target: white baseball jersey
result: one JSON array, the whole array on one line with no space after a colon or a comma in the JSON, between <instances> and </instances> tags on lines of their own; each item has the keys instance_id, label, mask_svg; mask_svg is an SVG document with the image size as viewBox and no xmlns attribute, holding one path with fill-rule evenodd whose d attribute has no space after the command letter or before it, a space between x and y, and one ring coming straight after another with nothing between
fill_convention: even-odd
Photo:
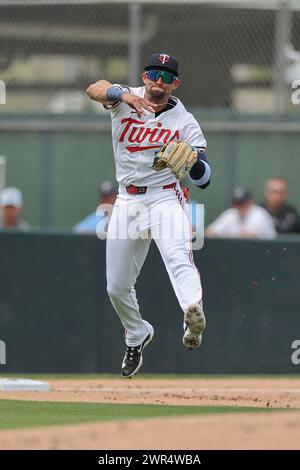
<instances>
[{"instance_id":1,"label":"white baseball jersey","mask_svg":"<svg viewBox=\"0 0 300 470\"><path fill-rule=\"evenodd\" d=\"M165 142L181 140L198 147L206 147L206 142L197 121L185 108L178 98L172 97L169 101L169 109L157 114L146 111L146 115L139 118L136 111L126 104L121 102L110 108L112 120L112 135L116 166L116 174L120 189L108 228L107 245L107 289L112 303L126 331L126 345L134 347L140 345L148 335L152 326L142 319L134 287L149 250L151 239L155 240L161 254L180 305L184 312L191 305L200 303L202 299L202 289L200 277L192 258L190 239L190 224L184 207L183 194L178 181L168 168L157 173L152 167L155 153ZM148 186L147 192L139 194L128 194L123 186L129 185ZM145 87L126 89L135 95L144 97ZM129 208L134 208L133 214L137 215L133 237L129 229L133 218ZM125 226L125 236L118 235L119 226ZM177 181L176 188L162 188ZM144 235L150 233L150 238Z\"/></svg>"},{"instance_id":2,"label":"white baseball jersey","mask_svg":"<svg viewBox=\"0 0 300 470\"><path fill-rule=\"evenodd\" d=\"M180 100L172 96L170 100L173 107L167 111L155 114L145 110L146 115L139 118L135 110L126 104L121 102L110 108L112 121L112 136L116 167L116 178L119 183L125 185L132 184L138 186L160 186L170 184L177 180L168 168L159 172L155 171L152 166L156 151L165 143L172 141L184 141L195 147L206 147L206 141L198 123L192 114L188 112ZM145 87L132 88L126 87L130 92L144 98Z\"/></svg>"}]
</instances>

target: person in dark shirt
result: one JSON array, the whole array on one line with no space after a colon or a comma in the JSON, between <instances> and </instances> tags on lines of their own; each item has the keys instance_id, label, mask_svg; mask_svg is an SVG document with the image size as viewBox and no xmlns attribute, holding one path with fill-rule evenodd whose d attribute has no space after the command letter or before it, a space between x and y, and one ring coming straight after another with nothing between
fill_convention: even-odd
<instances>
[{"instance_id":1,"label":"person in dark shirt","mask_svg":"<svg viewBox=\"0 0 300 470\"><path fill-rule=\"evenodd\" d=\"M300 221L299 216L295 208L287 203L289 192L289 184L287 179L279 177L273 178L266 181L265 190L265 199L263 206L269 213L272 216L277 233L300 233Z\"/></svg>"}]
</instances>

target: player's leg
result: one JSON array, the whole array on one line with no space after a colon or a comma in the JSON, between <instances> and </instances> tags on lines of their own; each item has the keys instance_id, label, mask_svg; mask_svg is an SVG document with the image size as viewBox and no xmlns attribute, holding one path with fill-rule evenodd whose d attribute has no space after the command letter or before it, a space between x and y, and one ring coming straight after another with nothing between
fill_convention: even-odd
<instances>
[{"instance_id":1,"label":"player's leg","mask_svg":"<svg viewBox=\"0 0 300 470\"><path fill-rule=\"evenodd\" d=\"M187 214L179 203L167 200L162 202L154 211L154 223L151 231L164 262L172 285L181 307L184 312L185 332L183 339L184 345L191 349L197 347L201 344L202 337L201 334L205 327L205 319L202 307L202 289L199 271L194 264L191 246L191 233L189 220ZM163 213L163 218L159 213Z\"/></svg>"},{"instance_id":2,"label":"player's leg","mask_svg":"<svg viewBox=\"0 0 300 470\"><path fill-rule=\"evenodd\" d=\"M108 230L107 247L107 288L112 304L117 312L126 332L126 351L122 362L121 375L126 378L130 378L138 372L143 362L143 348L152 341L154 333L153 327L147 322L143 320L140 314L134 286L149 249L150 242L150 238L133 238L126 236L123 238L117 234L117 229L121 221L127 218L126 211L122 210L122 204L119 203L114 209Z\"/></svg>"},{"instance_id":3,"label":"player's leg","mask_svg":"<svg viewBox=\"0 0 300 470\"><path fill-rule=\"evenodd\" d=\"M112 240L108 238L107 241L107 290L111 301L119 317L126 332L126 344L130 346L136 346L140 344L148 334L146 323L141 316L134 286L140 270L142 266L148 251L148 244L143 240Z\"/></svg>"},{"instance_id":4,"label":"player's leg","mask_svg":"<svg viewBox=\"0 0 300 470\"><path fill-rule=\"evenodd\" d=\"M170 278L173 287L181 308L185 311L191 304L198 303L202 300L202 287L199 273L194 263L191 247L190 232L190 227L188 217L178 202L173 203L168 200L153 209L153 223L151 229L151 234L157 245Z\"/></svg>"},{"instance_id":5,"label":"player's leg","mask_svg":"<svg viewBox=\"0 0 300 470\"><path fill-rule=\"evenodd\" d=\"M152 327L142 319L134 287L142 266L148 253L150 242L150 238L146 239L139 238L133 239L126 235L123 239L120 235L119 228L121 223L126 223L126 211L120 203L114 208L109 226L107 239L106 254L107 278L107 288L110 299L126 331L126 345L134 347L140 345L148 335Z\"/></svg>"}]
</instances>

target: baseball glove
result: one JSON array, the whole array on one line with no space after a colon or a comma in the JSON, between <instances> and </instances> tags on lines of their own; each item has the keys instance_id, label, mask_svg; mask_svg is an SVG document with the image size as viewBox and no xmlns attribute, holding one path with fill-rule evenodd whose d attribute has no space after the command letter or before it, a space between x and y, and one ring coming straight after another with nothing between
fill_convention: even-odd
<instances>
[{"instance_id":1,"label":"baseball glove","mask_svg":"<svg viewBox=\"0 0 300 470\"><path fill-rule=\"evenodd\" d=\"M156 154L153 163L153 167L156 171L160 171L168 167L178 180L180 180L186 176L196 162L197 160L197 149L190 146L187 142L171 142L164 144Z\"/></svg>"}]
</instances>

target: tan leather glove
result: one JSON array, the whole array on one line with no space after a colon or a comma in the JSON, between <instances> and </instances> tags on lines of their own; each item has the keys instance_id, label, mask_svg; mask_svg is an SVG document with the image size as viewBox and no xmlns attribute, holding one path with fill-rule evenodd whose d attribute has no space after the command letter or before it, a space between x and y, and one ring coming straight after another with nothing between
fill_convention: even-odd
<instances>
[{"instance_id":1,"label":"tan leather glove","mask_svg":"<svg viewBox=\"0 0 300 470\"><path fill-rule=\"evenodd\" d=\"M198 153L196 148L191 147L187 142L170 142L163 145L154 158L153 167L156 171L160 171L168 167L178 180L180 180L186 176L193 166L197 161L197 157Z\"/></svg>"}]
</instances>

